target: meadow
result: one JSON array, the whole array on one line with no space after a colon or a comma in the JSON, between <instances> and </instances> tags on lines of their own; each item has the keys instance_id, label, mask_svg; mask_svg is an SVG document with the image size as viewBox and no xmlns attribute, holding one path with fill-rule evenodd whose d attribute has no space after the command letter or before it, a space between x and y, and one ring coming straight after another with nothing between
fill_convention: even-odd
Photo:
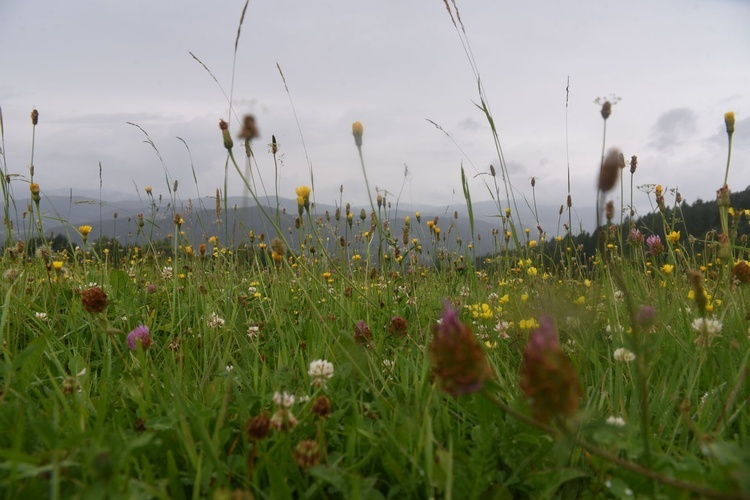
<instances>
[{"instance_id":1,"label":"meadow","mask_svg":"<svg viewBox=\"0 0 750 500\"><path fill-rule=\"evenodd\" d=\"M7 498L693 498L750 498L749 326L747 229L750 207L732 206L729 188L734 113L724 115L728 141L725 171L717 171L719 228L705 234L687 234L678 196L655 185L643 190L662 225L657 232L629 216L638 164L606 146L606 122L614 118L609 99L599 102L603 129L594 249L588 250L574 240L572 218L559 236L519 224L511 182L503 161L484 176L497 204L497 230L465 241L447 243L458 223L474 228L471 194L464 172L459 172L469 219L424 217L419 213L393 217L392 200L369 188L369 209L354 213L343 202L335 213L316 213L312 186L280 187L274 169L278 145L257 144L254 118L246 117L238 134L222 119L215 138L227 149L227 176L238 176L258 203L261 177L280 195L297 197L297 214L263 202L264 232L231 233L225 224L193 246L186 221L190 207L175 202L175 186L163 186L171 209L167 244L149 238L158 188L146 188L144 213L130 221L137 238L125 246L108 239L89 240L92 221L66 221L66 243L59 247L45 231L44 188L34 181L32 150L29 176L9 172L3 151L4 246L0 324L0 496ZM351 132L367 185L365 126L355 121ZM629 170L630 204L608 202L612 193L626 187ZM499 149L499 140L480 84L480 102ZM227 216L226 197L217 192L215 220ZM33 131L41 123L35 109L30 117ZM478 238L493 251L477 254ZM31 201L19 208L21 186ZM559 215L570 217L570 203Z\"/></svg>"}]
</instances>

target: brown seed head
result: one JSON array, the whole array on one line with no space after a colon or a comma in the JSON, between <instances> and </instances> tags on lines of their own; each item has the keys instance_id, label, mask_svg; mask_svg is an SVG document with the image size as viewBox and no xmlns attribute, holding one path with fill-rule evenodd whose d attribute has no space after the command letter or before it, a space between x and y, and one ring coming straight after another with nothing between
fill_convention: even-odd
<instances>
[{"instance_id":1,"label":"brown seed head","mask_svg":"<svg viewBox=\"0 0 750 500\"><path fill-rule=\"evenodd\" d=\"M604 120L607 120L611 114L612 108L612 103L608 100L606 100L603 104L601 110L601 114Z\"/></svg>"},{"instance_id":2,"label":"brown seed head","mask_svg":"<svg viewBox=\"0 0 750 500\"><path fill-rule=\"evenodd\" d=\"M610 221L614 218L615 212L614 202L610 200L606 205L605 210L605 215L607 220Z\"/></svg>"},{"instance_id":3,"label":"brown seed head","mask_svg":"<svg viewBox=\"0 0 750 500\"><path fill-rule=\"evenodd\" d=\"M331 403L329 398L324 395L322 395L315 400L311 409L312 413L321 418L327 418L331 413Z\"/></svg>"},{"instance_id":4,"label":"brown seed head","mask_svg":"<svg viewBox=\"0 0 750 500\"><path fill-rule=\"evenodd\" d=\"M39 114L38 110L34 108L31 113L31 121L33 126L36 126L38 123Z\"/></svg>"},{"instance_id":5,"label":"brown seed head","mask_svg":"<svg viewBox=\"0 0 750 500\"><path fill-rule=\"evenodd\" d=\"M270 429L270 419L266 414L262 413L249 420L246 427L249 438L254 441L259 441L268 436Z\"/></svg>"},{"instance_id":6,"label":"brown seed head","mask_svg":"<svg viewBox=\"0 0 750 500\"><path fill-rule=\"evenodd\" d=\"M634 174L637 168L638 160L636 155L634 155L631 157L630 168L630 173L633 174Z\"/></svg>"},{"instance_id":7,"label":"brown seed head","mask_svg":"<svg viewBox=\"0 0 750 500\"><path fill-rule=\"evenodd\" d=\"M101 313L105 310L108 304L108 298L106 293L99 287L92 287L81 292L82 302L84 309L91 314Z\"/></svg>"},{"instance_id":8,"label":"brown seed head","mask_svg":"<svg viewBox=\"0 0 750 500\"><path fill-rule=\"evenodd\" d=\"M388 329L389 333L400 336L405 336L407 332L408 325L407 320L400 316L394 316L391 320Z\"/></svg>"},{"instance_id":9,"label":"brown seed head","mask_svg":"<svg viewBox=\"0 0 750 500\"><path fill-rule=\"evenodd\" d=\"M621 154L619 150L615 149L611 149L601 166L600 170L598 186L599 190L603 193L607 192L615 186L617 182L619 170L620 158Z\"/></svg>"},{"instance_id":10,"label":"brown seed head","mask_svg":"<svg viewBox=\"0 0 750 500\"><path fill-rule=\"evenodd\" d=\"M303 440L298 443L294 450L294 459L298 466L302 468L307 468L318 464L320 457L320 448L317 442L313 440Z\"/></svg>"},{"instance_id":11,"label":"brown seed head","mask_svg":"<svg viewBox=\"0 0 750 500\"><path fill-rule=\"evenodd\" d=\"M246 140L250 140L259 136L259 132L256 125L255 119L253 115L245 115L243 118L243 123L242 128L238 136L238 138Z\"/></svg>"},{"instance_id":12,"label":"brown seed head","mask_svg":"<svg viewBox=\"0 0 750 500\"><path fill-rule=\"evenodd\" d=\"M746 284L750 283L750 264L745 260L740 260L732 269L732 275L735 280L742 284Z\"/></svg>"}]
</instances>

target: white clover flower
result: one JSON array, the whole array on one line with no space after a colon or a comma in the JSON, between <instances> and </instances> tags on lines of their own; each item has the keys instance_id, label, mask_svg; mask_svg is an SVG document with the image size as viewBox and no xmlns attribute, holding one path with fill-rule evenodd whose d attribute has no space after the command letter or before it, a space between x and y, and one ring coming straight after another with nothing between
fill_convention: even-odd
<instances>
[{"instance_id":1,"label":"white clover flower","mask_svg":"<svg viewBox=\"0 0 750 500\"><path fill-rule=\"evenodd\" d=\"M274 393L273 398L274 403L278 406L287 409L291 408L295 402L295 396L284 391L281 393L277 391Z\"/></svg>"},{"instance_id":2,"label":"white clover flower","mask_svg":"<svg viewBox=\"0 0 750 500\"><path fill-rule=\"evenodd\" d=\"M636 358L635 354L625 348L617 348L613 354L613 358L617 361L624 362L628 363L634 361Z\"/></svg>"},{"instance_id":3,"label":"white clover flower","mask_svg":"<svg viewBox=\"0 0 750 500\"><path fill-rule=\"evenodd\" d=\"M623 300L625 295L623 291L619 290L616 290L614 293L614 298L619 301Z\"/></svg>"},{"instance_id":4,"label":"white clover flower","mask_svg":"<svg viewBox=\"0 0 750 500\"><path fill-rule=\"evenodd\" d=\"M225 368L225 369L228 373L233 371L234 370L234 366L232 364L228 364Z\"/></svg>"},{"instance_id":5,"label":"white clover flower","mask_svg":"<svg viewBox=\"0 0 750 500\"><path fill-rule=\"evenodd\" d=\"M247 334L250 339L253 340L257 338L259 334L260 329L259 326L252 325L248 327Z\"/></svg>"},{"instance_id":6,"label":"white clover flower","mask_svg":"<svg viewBox=\"0 0 750 500\"><path fill-rule=\"evenodd\" d=\"M326 380L332 378L334 374L334 368L333 364L325 360L319 359L311 362L309 368L308 375L313 378L313 384L317 386L325 386Z\"/></svg>"},{"instance_id":7,"label":"white clover flower","mask_svg":"<svg viewBox=\"0 0 750 500\"><path fill-rule=\"evenodd\" d=\"M572 328L576 328L580 326L580 322L579 318L573 316L569 316L567 317L566 318L566 326Z\"/></svg>"},{"instance_id":8,"label":"white clover flower","mask_svg":"<svg viewBox=\"0 0 750 500\"><path fill-rule=\"evenodd\" d=\"M35 312L35 317L41 321L48 321L48 315L44 312Z\"/></svg>"},{"instance_id":9,"label":"white clover flower","mask_svg":"<svg viewBox=\"0 0 750 500\"><path fill-rule=\"evenodd\" d=\"M613 426L617 427L621 427L625 426L626 423L624 419L620 417L611 416L606 419L606 423Z\"/></svg>"},{"instance_id":10,"label":"white clover flower","mask_svg":"<svg viewBox=\"0 0 750 500\"><path fill-rule=\"evenodd\" d=\"M219 315L214 312L213 311L208 321L208 326L211 328L221 328L225 324L225 320L219 316Z\"/></svg>"},{"instance_id":11,"label":"white clover flower","mask_svg":"<svg viewBox=\"0 0 750 500\"><path fill-rule=\"evenodd\" d=\"M719 337L722 329L722 324L718 319L697 318L692 323L692 328L697 331L699 335L695 340L695 344L709 348L714 338Z\"/></svg>"},{"instance_id":12,"label":"white clover flower","mask_svg":"<svg viewBox=\"0 0 750 500\"><path fill-rule=\"evenodd\" d=\"M170 266L164 266L162 270L162 277L166 279L171 279L173 275L173 268Z\"/></svg>"}]
</instances>

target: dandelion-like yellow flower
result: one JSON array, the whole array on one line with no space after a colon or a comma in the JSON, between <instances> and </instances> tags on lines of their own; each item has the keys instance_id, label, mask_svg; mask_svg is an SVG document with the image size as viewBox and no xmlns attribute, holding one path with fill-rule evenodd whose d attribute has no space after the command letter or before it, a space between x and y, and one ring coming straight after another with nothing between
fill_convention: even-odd
<instances>
[{"instance_id":1,"label":"dandelion-like yellow flower","mask_svg":"<svg viewBox=\"0 0 750 500\"><path fill-rule=\"evenodd\" d=\"M352 124L352 133L354 137L356 147L361 147L362 143L363 130L363 126L361 122L357 121Z\"/></svg>"},{"instance_id":2,"label":"dandelion-like yellow flower","mask_svg":"<svg viewBox=\"0 0 750 500\"><path fill-rule=\"evenodd\" d=\"M680 238L680 231L671 231L667 236L667 240L670 242L675 244L679 242Z\"/></svg>"},{"instance_id":3,"label":"dandelion-like yellow flower","mask_svg":"<svg viewBox=\"0 0 750 500\"><path fill-rule=\"evenodd\" d=\"M54 270L58 272L61 271L63 266L63 262L61 261L53 261L52 263Z\"/></svg>"},{"instance_id":4,"label":"dandelion-like yellow flower","mask_svg":"<svg viewBox=\"0 0 750 500\"><path fill-rule=\"evenodd\" d=\"M725 113L724 117L726 128L727 134L731 135L734 131L735 125L735 117L734 112L730 111L730 112Z\"/></svg>"},{"instance_id":5,"label":"dandelion-like yellow flower","mask_svg":"<svg viewBox=\"0 0 750 500\"><path fill-rule=\"evenodd\" d=\"M83 225L78 228L81 235L84 237L88 236L92 230L92 227L88 225Z\"/></svg>"},{"instance_id":6,"label":"dandelion-like yellow flower","mask_svg":"<svg viewBox=\"0 0 750 500\"><path fill-rule=\"evenodd\" d=\"M147 195L151 195L152 194L152 190L151 186L146 186L145 189L145 191Z\"/></svg>"},{"instance_id":7,"label":"dandelion-like yellow flower","mask_svg":"<svg viewBox=\"0 0 750 500\"><path fill-rule=\"evenodd\" d=\"M675 265L668 264L664 264L661 269L664 274L670 274L673 272L674 266Z\"/></svg>"},{"instance_id":8,"label":"dandelion-like yellow flower","mask_svg":"<svg viewBox=\"0 0 750 500\"><path fill-rule=\"evenodd\" d=\"M310 187L302 185L294 189L297 195L297 199L298 209L300 216L304 210L309 211L309 199L311 191Z\"/></svg>"}]
</instances>

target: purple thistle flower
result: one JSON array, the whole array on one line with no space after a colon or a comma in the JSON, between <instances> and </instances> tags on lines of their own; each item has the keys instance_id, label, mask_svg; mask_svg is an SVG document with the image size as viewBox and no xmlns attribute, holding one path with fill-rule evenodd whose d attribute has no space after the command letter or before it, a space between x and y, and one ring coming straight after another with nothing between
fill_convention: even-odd
<instances>
[{"instance_id":1,"label":"purple thistle flower","mask_svg":"<svg viewBox=\"0 0 750 500\"><path fill-rule=\"evenodd\" d=\"M137 350L137 344L140 343L143 349L143 350L147 350L150 346L152 344L149 328L143 325L140 325L136 328L127 334L127 340L128 348L132 350Z\"/></svg>"}]
</instances>

